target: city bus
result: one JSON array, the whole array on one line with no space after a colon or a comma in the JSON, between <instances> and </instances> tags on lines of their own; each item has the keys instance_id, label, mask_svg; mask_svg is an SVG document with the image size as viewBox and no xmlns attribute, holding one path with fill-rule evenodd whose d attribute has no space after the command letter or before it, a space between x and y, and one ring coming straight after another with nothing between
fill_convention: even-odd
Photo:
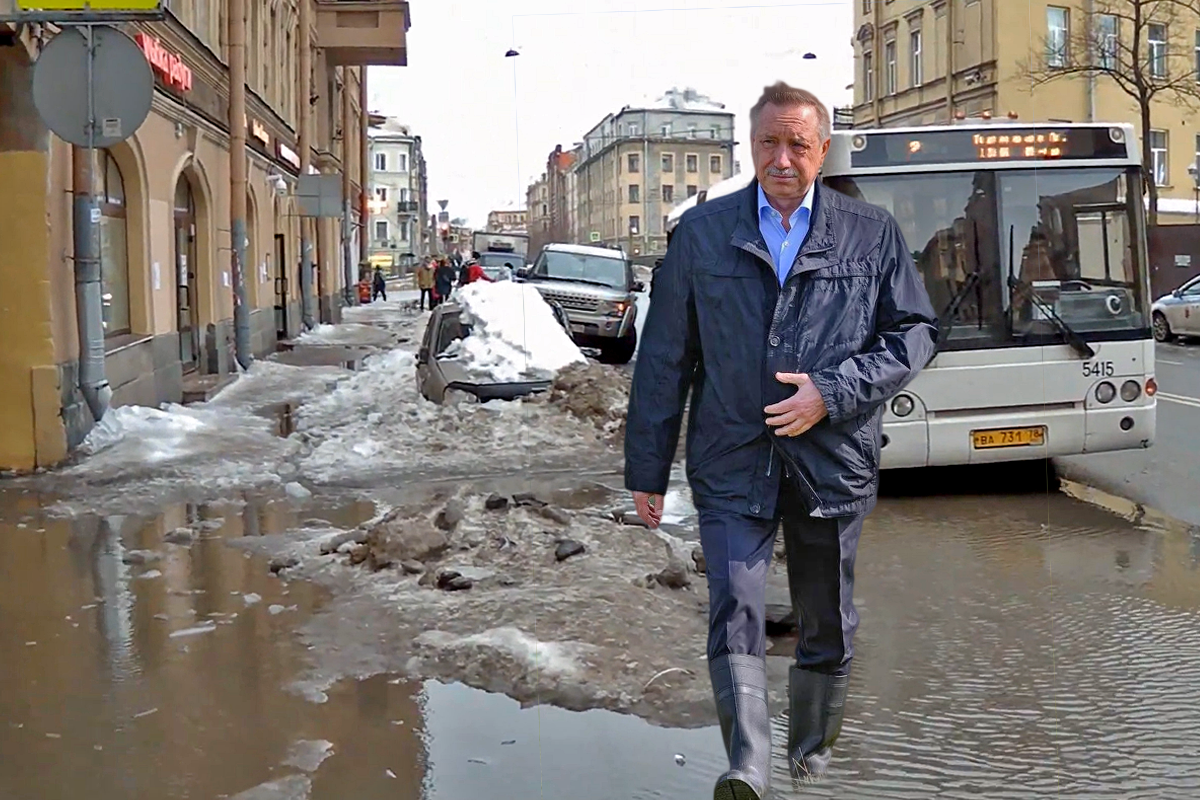
<instances>
[{"instance_id":1,"label":"city bus","mask_svg":"<svg viewBox=\"0 0 1200 800\"><path fill-rule=\"evenodd\" d=\"M835 131L821 175L824 185L887 210L898 222L940 319L939 341L931 363L884 409L882 467L899 468L1026 460L1150 447L1156 436L1156 391L1141 160L1133 127L1125 124L1043 124L972 120L956 125ZM749 184L752 176L740 175L708 191L723 194ZM667 220L672 229L684 209Z\"/></svg>"}]
</instances>

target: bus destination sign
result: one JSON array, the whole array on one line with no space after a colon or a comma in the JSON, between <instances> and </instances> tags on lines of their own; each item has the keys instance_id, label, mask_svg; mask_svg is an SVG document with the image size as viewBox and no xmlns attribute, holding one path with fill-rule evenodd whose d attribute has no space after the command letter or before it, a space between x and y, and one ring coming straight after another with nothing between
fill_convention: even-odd
<instances>
[{"instance_id":1,"label":"bus destination sign","mask_svg":"<svg viewBox=\"0 0 1200 800\"><path fill-rule=\"evenodd\" d=\"M864 134L865 147L851 155L853 168L916 165L957 164L980 162L1039 162L1064 160L1123 159L1127 157L1125 142L1113 142L1108 127L1047 128L1008 128L987 130L971 129L922 132L885 132Z\"/></svg>"}]
</instances>

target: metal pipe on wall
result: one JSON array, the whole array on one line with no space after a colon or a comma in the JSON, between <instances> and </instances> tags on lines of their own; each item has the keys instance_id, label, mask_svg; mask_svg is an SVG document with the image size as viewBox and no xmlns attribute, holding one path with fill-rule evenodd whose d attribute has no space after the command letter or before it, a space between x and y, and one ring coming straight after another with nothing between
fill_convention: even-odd
<instances>
[{"instance_id":1,"label":"metal pipe on wall","mask_svg":"<svg viewBox=\"0 0 1200 800\"><path fill-rule=\"evenodd\" d=\"M351 148L353 120L353 99L351 81L351 68L342 66L342 135L341 158L343 201L342 227L343 289L343 299L347 306L359 304L358 295L355 289L356 280L355 275L352 241L352 225L351 220L353 204L350 169L353 162Z\"/></svg>"},{"instance_id":2,"label":"metal pipe on wall","mask_svg":"<svg viewBox=\"0 0 1200 800\"><path fill-rule=\"evenodd\" d=\"M300 160L300 175L308 175L311 167L312 67L311 18L312 0L300 0L299 24L300 28L299 45L299 98L298 141ZM300 222L300 283L302 324L306 328L312 328L315 324L312 305L313 287L313 220L302 216Z\"/></svg>"},{"instance_id":3,"label":"metal pipe on wall","mask_svg":"<svg viewBox=\"0 0 1200 800\"><path fill-rule=\"evenodd\" d=\"M252 359L249 318L244 272L247 247L246 224L247 200L246 101L246 0L230 0L229 10L230 128L231 244L231 281L233 289L235 356L238 363L243 369L249 368Z\"/></svg>"},{"instance_id":4,"label":"metal pipe on wall","mask_svg":"<svg viewBox=\"0 0 1200 800\"><path fill-rule=\"evenodd\" d=\"M361 66L359 70L360 148L360 163L359 176L360 190L359 197L360 217L359 240L359 261L364 264L369 261L369 212L368 201L369 183L371 172L369 140L369 120L367 82L368 70L366 66Z\"/></svg>"},{"instance_id":5,"label":"metal pipe on wall","mask_svg":"<svg viewBox=\"0 0 1200 800\"><path fill-rule=\"evenodd\" d=\"M111 402L112 391L106 375L101 276L102 272L97 246L99 210L93 197L94 175L94 149L72 146L74 271L75 279L75 298L79 345L79 387L95 421L102 419Z\"/></svg>"}]
</instances>

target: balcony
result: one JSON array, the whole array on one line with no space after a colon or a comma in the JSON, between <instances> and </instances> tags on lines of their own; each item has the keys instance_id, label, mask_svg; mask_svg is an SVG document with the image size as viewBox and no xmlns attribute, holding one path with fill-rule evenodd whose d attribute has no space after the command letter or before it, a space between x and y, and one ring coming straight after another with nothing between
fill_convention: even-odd
<instances>
[{"instance_id":1,"label":"balcony","mask_svg":"<svg viewBox=\"0 0 1200 800\"><path fill-rule=\"evenodd\" d=\"M398 201L396 205L398 213L403 214L411 214L419 212L419 203L416 201Z\"/></svg>"},{"instance_id":2,"label":"balcony","mask_svg":"<svg viewBox=\"0 0 1200 800\"><path fill-rule=\"evenodd\" d=\"M317 0L317 45L324 49L328 65L334 66L407 66L406 34L410 27L409 4L406 0Z\"/></svg>"}]
</instances>

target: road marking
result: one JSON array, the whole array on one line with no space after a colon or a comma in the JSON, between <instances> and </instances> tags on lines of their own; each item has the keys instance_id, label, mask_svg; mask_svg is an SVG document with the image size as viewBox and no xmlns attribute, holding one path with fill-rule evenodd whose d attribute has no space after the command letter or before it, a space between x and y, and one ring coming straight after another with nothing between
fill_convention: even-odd
<instances>
[{"instance_id":1,"label":"road marking","mask_svg":"<svg viewBox=\"0 0 1200 800\"><path fill-rule=\"evenodd\" d=\"M1156 360L1156 364L1164 364L1174 366L1185 366L1184 362L1170 360L1158 358Z\"/></svg>"},{"instance_id":2,"label":"road marking","mask_svg":"<svg viewBox=\"0 0 1200 800\"><path fill-rule=\"evenodd\" d=\"M1159 392L1155 395L1159 399L1174 403L1200 408L1200 400L1184 396Z\"/></svg>"}]
</instances>

